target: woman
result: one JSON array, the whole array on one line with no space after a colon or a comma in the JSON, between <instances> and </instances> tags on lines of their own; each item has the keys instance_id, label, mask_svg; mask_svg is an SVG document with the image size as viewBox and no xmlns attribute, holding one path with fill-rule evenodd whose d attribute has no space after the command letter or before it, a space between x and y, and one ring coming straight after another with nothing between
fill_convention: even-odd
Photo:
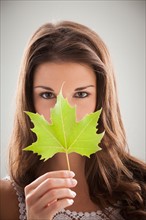
<instances>
[{"instance_id":1,"label":"woman","mask_svg":"<svg viewBox=\"0 0 146 220\"><path fill-rule=\"evenodd\" d=\"M131 156L127 150L125 133L120 113L118 102L115 79L109 53L105 45L99 36L94 32L83 25L67 21L55 24L49 23L42 26L34 33L27 47L22 65L18 87L16 112L13 132L10 144L10 180L1 180L2 208L1 214L3 219L46 219L50 220L55 219L113 219L133 219L146 219L146 167L144 163ZM57 154L53 157L45 162L41 161L39 157L35 154L21 150L36 140L35 135L30 132L31 124L24 111L38 112L43 115L49 122L50 118L50 108L55 105L56 98L64 81L63 94L72 106L77 105L77 118L80 119L86 114L102 108L102 113L99 121L98 132L106 131L100 145L103 150L91 155L90 159L81 156L75 153L69 155L72 171L66 171L66 163L64 158L64 154Z\"/></svg>"}]
</instances>

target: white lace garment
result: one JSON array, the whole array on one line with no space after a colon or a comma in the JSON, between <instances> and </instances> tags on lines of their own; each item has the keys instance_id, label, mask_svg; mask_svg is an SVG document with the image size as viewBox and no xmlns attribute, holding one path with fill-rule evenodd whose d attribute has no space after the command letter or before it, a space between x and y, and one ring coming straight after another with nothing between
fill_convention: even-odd
<instances>
[{"instance_id":1,"label":"white lace garment","mask_svg":"<svg viewBox=\"0 0 146 220\"><path fill-rule=\"evenodd\" d=\"M96 212L78 212L66 210L64 209L58 212L53 218L53 220L124 220L120 214L119 211L120 211L117 207L117 209L110 207L104 209L104 212L100 210L99 210ZM16 192L17 198L18 196L19 208L19 220L27 220L26 214L26 210L25 199L24 195L18 191L16 186L14 182L12 180L12 185L14 188ZM10 180L8 177L7 180Z\"/></svg>"}]
</instances>

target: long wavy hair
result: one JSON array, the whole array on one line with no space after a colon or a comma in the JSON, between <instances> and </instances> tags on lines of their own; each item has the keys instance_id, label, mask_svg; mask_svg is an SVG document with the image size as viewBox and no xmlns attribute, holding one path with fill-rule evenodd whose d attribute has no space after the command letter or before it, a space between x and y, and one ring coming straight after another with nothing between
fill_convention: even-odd
<instances>
[{"instance_id":1,"label":"long wavy hair","mask_svg":"<svg viewBox=\"0 0 146 220\"><path fill-rule=\"evenodd\" d=\"M121 215L126 219L145 219L146 215L145 209L146 205L146 186L145 182L146 174L146 167L144 163L133 157L128 152L125 133L119 108L116 85L115 78L110 56L106 46L100 37L96 33L85 26L80 24L68 21L64 21L53 24L48 23L40 27L34 34L30 40L26 49L22 63L20 73L16 103L16 112L14 120L14 126L12 136L10 143L9 165L10 169L10 175L22 191L25 186L37 178L37 172L42 163L38 155L21 150L36 140L35 135L29 130L33 125L23 111L30 111L35 112L33 101L33 79L36 68L41 64L45 62L64 62L71 61L79 63L84 63L90 66L96 74L97 90L97 100L96 109L102 108L102 113L99 121L98 130L100 132L104 130L105 134L100 145L101 151L92 155L90 159L86 158L85 172L90 194L91 200L102 207L109 205L115 205L117 201L120 201L119 205L121 209Z\"/></svg>"}]
</instances>

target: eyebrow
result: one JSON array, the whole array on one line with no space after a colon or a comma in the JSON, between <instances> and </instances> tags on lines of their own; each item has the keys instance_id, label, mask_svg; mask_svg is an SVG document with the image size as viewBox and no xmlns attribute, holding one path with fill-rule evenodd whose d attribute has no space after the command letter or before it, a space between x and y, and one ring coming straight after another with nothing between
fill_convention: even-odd
<instances>
[{"instance_id":1,"label":"eyebrow","mask_svg":"<svg viewBox=\"0 0 146 220\"><path fill-rule=\"evenodd\" d=\"M87 85L89 86L80 87L75 89L75 91L80 91L86 89L90 87L96 87L93 85ZM50 87L44 86L35 86L34 89L36 88L40 88L51 91L55 91Z\"/></svg>"},{"instance_id":2,"label":"eyebrow","mask_svg":"<svg viewBox=\"0 0 146 220\"><path fill-rule=\"evenodd\" d=\"M34 89L37 88L41 88L47 90L54 91L51 87L43 86L35 86Z\"/></svg>"},{"instance_id":3,"label":"eyebrow","mask_svg":"<svg viewBox=\"0 0 146 220\"><path fill-rule=\"evenodd\" d=\"M93 85L87 85L89 86L80 87L75 89L75 91L83 90L88 88L91 87L96 87Z\"/></svg>"}]
</instances>

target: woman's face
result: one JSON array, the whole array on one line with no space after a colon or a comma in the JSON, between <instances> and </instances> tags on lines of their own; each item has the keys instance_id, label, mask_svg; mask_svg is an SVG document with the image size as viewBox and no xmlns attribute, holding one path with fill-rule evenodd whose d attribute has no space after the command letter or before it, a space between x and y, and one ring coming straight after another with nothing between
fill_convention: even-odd
<instances>
[{"instance_id":1,"label":"woman's face","mask_svg":"<svg viewBox=\"0 0 146 220\"><path fill-rule=\"evenodd\" d=\"M51 62L47 62L38 66L34 75L33 92L33 96L34 104L36 112L43 115L47 121L50 121L50 108L54 107L57 99L56 99L63 84L62 92L64 97L67 98L71 106L76 106L77 110L77 120L81 120L85 115L94 111L96 106L96 78L95 74L91 68L85 64L73 63L74 62L59 63Z\"/></svg>"}]
</instances>

